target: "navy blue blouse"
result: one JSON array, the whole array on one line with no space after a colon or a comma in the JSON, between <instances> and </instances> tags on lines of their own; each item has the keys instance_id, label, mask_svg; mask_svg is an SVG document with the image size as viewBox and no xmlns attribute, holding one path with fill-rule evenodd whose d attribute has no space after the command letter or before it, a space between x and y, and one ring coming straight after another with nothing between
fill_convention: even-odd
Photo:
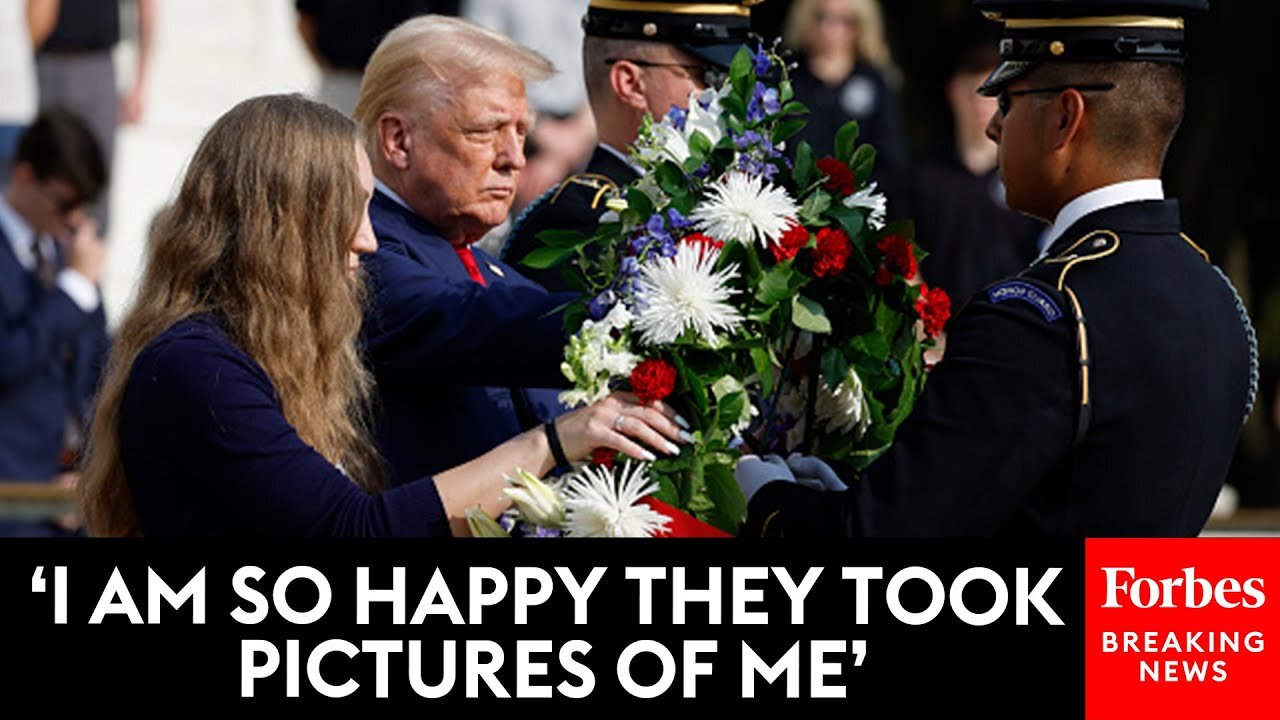
<instances>
[{"instance_id":1,"label":"navy blue blouse","mask_svg":"<svg viewBox=\"0 0 1280 720\"><path fill-rule=\"evenodd\" d=\"M261 366L228 339L210 316L196 316L180 321L146 346L133 365L125 391L119 424L122 459L142 533L147 536L275 535L280 536L450 536L447 516L432 478L425 477L373 496L366 493L312 447L305 443L285 417L273 385Z\"/></svg>"}]
</instances>

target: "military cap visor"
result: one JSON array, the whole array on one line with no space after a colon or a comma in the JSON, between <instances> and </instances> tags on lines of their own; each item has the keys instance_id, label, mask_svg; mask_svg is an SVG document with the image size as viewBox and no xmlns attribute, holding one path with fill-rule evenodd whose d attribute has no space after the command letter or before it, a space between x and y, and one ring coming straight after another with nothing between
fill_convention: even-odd
<instances>
[{"instance_id":1,"label":"military cap visor","mask_svg":"<svg viewBox=\"0 0 1280 720\"><path fill-rule=\"evenodd\" d=\"M665 2L645 0L591 0L588 10L581 23L587 36L670 43L708 63L724 68L728 67L739 48L747 42L750 31L750 7L761 0L739 0L715 2Z\"/></svg>"},{"instance_id":2,"label":"military cap visor","mask_svg":"<svg viewBox=\"0 0 1280 720\"><path fill-rule=\"evenodd\" d=\"M999 48L1004 61L978 89L979 94L995 96L1010 82L1045 62L1112 62L1135 61L1182 63L1185 57L1183 17L1208 10L1208 0L974 0L974 6L988 17L1005 25Z\"/></svg>"}]
</instances>

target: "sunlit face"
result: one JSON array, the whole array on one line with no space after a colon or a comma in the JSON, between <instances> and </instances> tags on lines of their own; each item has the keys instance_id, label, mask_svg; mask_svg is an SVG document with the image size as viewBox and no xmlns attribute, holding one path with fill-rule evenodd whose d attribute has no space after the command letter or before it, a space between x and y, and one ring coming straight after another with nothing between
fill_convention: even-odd
<instances>
[{"instance_id":1,"label":"sunlit face","mask_svg":"<svg viewBox=\"0 0 1280 720\"><path fill-rule=\"evenodd\" d=\"M362 145L357 143L355 149L360 183L365 197L364 205L358 226L350 241L347 262L347 272L349 277L354 277L359 267L359 255L377 251L377 243L368 212L369 204L374 188L373 175L369 158Z\"/></svg>"},{"instance_id":2,"label":"sunlit face","mask_svg":"<svg viewBox=\"0 0 1280 720\"><path fill-rule=\"evenodd\" d=\"M1012 209L1045 219L1051 219L1051 215L1038 206L1037 197L1047 181L1039 159L1042 153L1042 124L1046 108L1042 96L1011 96L1007 114L1002 116L998 109L991 114L986 130L987 136L997 144L999 173L1006 190L1006 203ZM1013 90L1025 85L1025 81L1015 80L1008 89Z\"/></svg>"},{"instance_id":3,"label":"sunlit face","mask_svg":"<svg viewBox=\"0 0 1280 720\"><path fill-rule=\"evenodd\" d=\"M454 101L420 120L421 124L414 128L410 162L411 206L452 241L472 242L505 220L515 197L518 176L526 161L523 151L526 136L533 120L528 104L523 81L515 75L498 75L458 88Z\"/></svg>"}]
</instances>

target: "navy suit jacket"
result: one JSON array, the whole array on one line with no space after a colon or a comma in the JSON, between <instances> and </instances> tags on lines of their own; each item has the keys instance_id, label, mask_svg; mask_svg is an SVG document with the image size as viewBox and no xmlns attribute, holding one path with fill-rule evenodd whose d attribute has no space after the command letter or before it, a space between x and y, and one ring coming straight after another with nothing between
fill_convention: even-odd
<instances>
[{"instance_id":1,"label":"navy suit jacket","mask_svg":"<svg viewBox=\"0 0 1280 720\"><path fill-rule=\"evenodd\" d=\"M378 252L363 257L373 291L363 331L367 355L377 380L380 408L378 439L393 483L444 470L477 457L525 429L524 425L553 417L561 410L545 390L537 394L511 389L564 387L567 382L560 370L565 342L562 310L575 294L551 294L478 248L472 248L487 287L471 280L452 246L424 220L379 191L374 193L369 212L379 244Z\"/></svg>"},{"instance_id":2,"label":"navy suit jacket","mask_svg":"<svg viewBox=\"0 0 1280 720\"><path fill-rule=\"evenodd\" d=\"M122 461L142 533L147 536L195 536L260 535L308 537L449 536L448 520L432 478L423 478L377 495L367 495L330 462L302 440L284 416L273 385L261 366L231 342L209 315L198 315L179 322L148 344L136 359L127 381L119 423Z\"/></svg>"},{"instance_id":3,"label":"navy suit jacket","mask_svg":"<svg viewBox=\"0 0 1280 720\"><path fill-rule=\"evenodd\" d=\"M108 344L105 317L101 304L93 313L84 313L62 289L43 289L34 273L28 272L15 257L9 238L0 229L0 480L49 480L61 471L60 459L68 415L87 421L88 406L94 393Z\"/></svg>"}]
</instances>

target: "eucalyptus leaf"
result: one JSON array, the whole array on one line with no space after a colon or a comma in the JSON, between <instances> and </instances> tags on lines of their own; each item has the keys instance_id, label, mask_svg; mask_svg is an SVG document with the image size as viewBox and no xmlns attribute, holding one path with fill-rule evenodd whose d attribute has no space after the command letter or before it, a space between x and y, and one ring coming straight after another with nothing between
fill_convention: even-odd
<instances>
[{"instance_id":1,"label":"eucalyptus leaf","mask_svg":"<svg viewBox=\"0 0 1280 720\"><path fill-rule=\"evenodd\" d=\"M821 304L816 301L801 295L797 295L792 298L792 322L798 328L819 334L829 334L833 328Z\"/></svg>"}]
</instances>

